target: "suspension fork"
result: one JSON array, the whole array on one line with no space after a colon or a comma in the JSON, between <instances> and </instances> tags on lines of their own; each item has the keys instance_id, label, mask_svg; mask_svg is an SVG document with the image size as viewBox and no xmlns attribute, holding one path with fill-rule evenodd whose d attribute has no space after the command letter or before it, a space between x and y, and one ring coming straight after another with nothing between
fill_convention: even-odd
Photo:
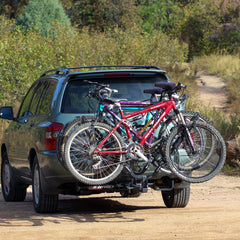
<instances>
[{"instance_id":1,"label":"suspension fork","mask_svg":"<svg viewBox=\"0 0 240 240\"><path fill-rule=\"evenodd\" d=\"M195 151L194 141L191 136L189 129L187 128L185 120L181 112L177 109L175 109L175 112L177 116L179 123L181 123L183 131L184 131L184 136L186 140L188 145L189 145L192 152L194 153Z\"/></svg>"}]
</instances>

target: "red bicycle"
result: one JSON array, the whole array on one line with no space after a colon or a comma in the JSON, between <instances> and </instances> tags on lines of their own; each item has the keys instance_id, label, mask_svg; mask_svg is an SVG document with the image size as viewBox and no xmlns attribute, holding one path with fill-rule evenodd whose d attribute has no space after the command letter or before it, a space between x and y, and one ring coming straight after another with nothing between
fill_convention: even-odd
<instances>
[{"instance_id":1,"label":"red bicycle","mask_svg":"<svg viewBox=\"0 0 240 240\"><path fill-rule=\"evenodd\" d=\"M63 143L64 145L63 162L66 167L77 179L86 184L93 185L100 185L108 183L117 178L124 168L136 179L144 179L145 184L149 178L161 171L170 172L174 173L177 177L189 182L203 182L212 178L220 171L224 164L226 156L226 150L224 141L218 131L210 124L199 122L195 119L187 124L181 112L176 106L173 95L181 90L185 86L180 83L176 84L172 82L170 83L157 83L157 88L149 89L145 91L152 94L165 92L168 96L166 100L152 104L146 104L143 109L125 114L122 108L122 100L111 99L107 93L111 90L108 86L98 83L94 83L96 87L95 91L90 93L104 106L103 111L111 115L116 122L115 126L97 121L88 122L77 126L74 131L70 131ZM170 113L175 115L178 120L177 125L172 128L169 135L159 136L156 132L160 125ZM137 131L134 128L134 119L144 118L150 112L154 119L152 124L148 127L146 131ZM144 173L151 167L154 167L154 173L150 176ZM135 104L130 102L124 102L130 104Z\"/></svg>"}]
</instances>

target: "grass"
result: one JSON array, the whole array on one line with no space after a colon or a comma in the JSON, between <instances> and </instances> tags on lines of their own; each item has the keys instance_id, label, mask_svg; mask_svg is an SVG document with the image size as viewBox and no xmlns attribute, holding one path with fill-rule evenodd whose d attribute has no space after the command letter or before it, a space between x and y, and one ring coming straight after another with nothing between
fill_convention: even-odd
<instances>
[{"instance_id":1,"label":"grass","mask_svg":"<svg viewBox=\"0 0 240 240\"><path fill-rule=\"evenodd\" d=\"M220 131L225 140L230 140L236 138L240 133L240 76L240 55L214 55L206 56L195 58L191 64L191 68L192 72L203 71L209 74L217 75L225 80L227 93L228 97L228 104L230 111L227 113L220 110L210 110L206 107L199 104L197 99L195 100L193 99L190 105L190 107L206 116L212 121L214 126Z\"/></svg>"},{"instance_id":2,"label":"grass","mask_svg":"<svg viewBox=\"0 0 240 240\"><path fill-rule=\"evenodd\" d=\"M203 71L209 74L217 75L225 80L228 100L228 104L230 111L227 113L220 110L210 110L206 107L199 104L196 99L192 101L189 105L190 108L194 108L194 110L200 112L211 120L213 124L219 131L225 140L225 141L233 139L239 138L240 134L240 73L240 54L235 55L216 55L206 56L195 58L191 64L191 68L192 72ZM240 159L233 159L233 167L226 164L222 170L223 173L228 175L235 176L240 176Z\"/></svg>"},{"instance_id":3,"label":"grass","mask_svg":"<svg viewBox=\"0 0 240 240\"><path fill-rule=\"evenodd\" d=\"M194 72L201 70L206 72L209 74L217 75L225 80L228 100L229 105L233 113L234 112L240 114L240 104L239 106L240 98L240 52L239 54L233 55L213 55L195 58L192 63L192 68Z\"/></svg>"},{"instance_id":4,"label":"grass","mask_svg":"<svg viewBox=\"0 0 240 240\"><path fill-rule=\"evenodd\" d=\"M225 164L221 171L223 173L226 175L231 176L235 176L240 177L240 168L238 167L234 167L230 166L227 164Z\"/></svg>"}]
</instances>

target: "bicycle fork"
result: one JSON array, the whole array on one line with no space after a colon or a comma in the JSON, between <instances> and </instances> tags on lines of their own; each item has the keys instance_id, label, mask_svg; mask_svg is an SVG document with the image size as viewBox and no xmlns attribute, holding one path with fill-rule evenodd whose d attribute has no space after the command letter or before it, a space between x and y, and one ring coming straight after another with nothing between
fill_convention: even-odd
<instances>
[{"instance_id":1,"label":"bicycle fork","mask_svg":"<svg viewBox=\"0 0 240 240\"><path fill-rule=\"evenodd\" d=\"M187 128L185 120L182 114L179 110L176 109L176 111L175 109L179 122L183 123L182 124L182 126L184 134L177 142L175 147L178 147L181 143L183 141L183 137L185 137L186 140L188 145L190 148L192 153L195 153L196 149L195 151L194 141L192 137L191 136L189 129Z\"/></svg>"}]
</instances>

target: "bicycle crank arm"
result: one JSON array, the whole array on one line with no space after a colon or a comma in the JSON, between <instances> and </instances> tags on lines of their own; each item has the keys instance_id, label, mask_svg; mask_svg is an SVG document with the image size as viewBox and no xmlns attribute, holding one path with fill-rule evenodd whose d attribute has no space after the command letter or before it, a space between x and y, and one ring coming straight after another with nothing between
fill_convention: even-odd
<instances>
[{"instance_id":1,"label":"bicycle crank arm","mask_svg":"<svg viewBox=\"0 0 240 240\"><path fill-rule=\"evenodd\" d=\"M135 152L136 155L140 158L147 162L149 162L148 158L138 149L136 149Z\"/></svg>"}]
</instances>

